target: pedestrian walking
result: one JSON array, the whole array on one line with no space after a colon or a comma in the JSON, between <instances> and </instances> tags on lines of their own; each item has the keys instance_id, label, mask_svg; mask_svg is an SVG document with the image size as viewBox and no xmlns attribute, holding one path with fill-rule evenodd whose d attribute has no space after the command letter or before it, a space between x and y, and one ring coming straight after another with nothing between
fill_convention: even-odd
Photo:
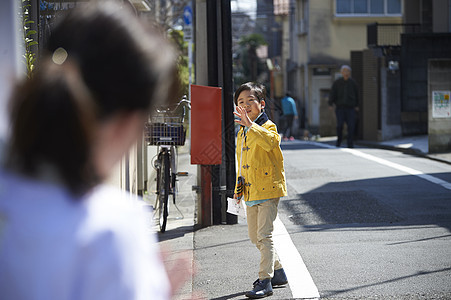
<instances>
[{"instance_id":1,"label":"pedestrian walking","mask_svg":"<svg viewBox=\"0 0 451 300\"><path fill-rule=\"evenodd\" d=\"M286 127L283 133L283 139L287 141L288 140L294 140L293 133L293 121L298 119L298 115L295 101L294 100L289 92L287 92L285 96L282 100L281 103L282 103L282 107L283 115L286 121Z\"/></svg>"},{"instance_id":2,"label":"pedestrian walking","mask_svg":"<svg viewBox=\"0 0 451 300\"><path fill-rule=\"evenodd\" d=\"M113 168L142 135L142 131L150 108L158 100L166 101L175 87L176 55L167 41L155 30L144 27L135 15L116 5L103 1L76 8L53 28L33 77L18 84L10 103L11 137L8 144L6 163L0 167L0 299L96 299L141 299L170 299L172 286L162 261L155 234L151 233L141 207L124 192L101 183L110 175Z\"/></svg>"},{"instance_id":3,"label":"pedestrian walking","mask_svg":"<svg viewBox=\"0 0 451 300\"><path fill-rule=\"evenodd\" d=\"M237 140L237 156L239 160L240 173L235 192L234 198L244 200L247 207L247 213L248 233L251 241L259 249L261 257L258 278L253 284L253 289L245 294L250 298L262 298L273 294L273 286L279 286L287 283L287 278L273 244L272 236L280 197L287 195L282 152L280 146L280 138L276 126L268 117L264 111L265 104L265 89L263 85L248 82L241 85L235 93L234 98L237 112L233 112L239 119L235 121L241 125ZM239 188L242 181L243 189Z\"/></svg>"},{"instance_id":4,"label":"pedestrian walking","mask_svg":"<svg viewBox=\"0 0 451 300\"><path fill-rule=\"evenodd\" d=\"M345 122L347 125L347 145L350 149L354 147L354 134L356 123L356 112L360 109L358 108L359 100L359 92L357 84L351 77L351 68L347 65L343 65L341 68L342 77L336 80L333 84L328 103L332 110L334 104L335 108L337 123L337 139L336 146L340 148L343 135L343 128Z\"/></svg>"}]
</instances>

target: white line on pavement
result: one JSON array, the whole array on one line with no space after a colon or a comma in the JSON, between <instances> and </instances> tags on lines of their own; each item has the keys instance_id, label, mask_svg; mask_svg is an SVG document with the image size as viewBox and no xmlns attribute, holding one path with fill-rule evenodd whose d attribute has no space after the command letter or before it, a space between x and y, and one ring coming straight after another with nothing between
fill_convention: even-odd
<instances>
[{"instance_id":1,"label":"white line on pavement","mask_svg":"<svg viewBox=\"0 0 451 300\"><path fill-rule=\"evenodd\" d=\"M428 181L435 184L439 185L446 189L451 190L451 183L445 181L431 175L425 174L422 172L399 164L391 162L387 160L368 154L364 153L361 151L355 149L343 148L337 148L331 145L314 142L312 143L316 145L325 148L333 149L334 148L341 150L341 151L349 153L359 157L361 157L378 163L398 170L418 177Z\"/></svg>"},{"instance_id":2,"label":"white line on pavement","mask_svg":"<svg viewBox=\"0 0 451 300\"><path fill-rule=\"evenodd\" d=\"M305 299L320 298L318 290L302 258L297 249L294 245L285 227L278 216L274 223L274 231L273 235L274 245L287 275L293 298L300 298ZM323 148L336 149L349 153L353 155L373 161L378 163L418 177L451 190L451 183L445 181L436 177L429 175L417 170L371 155L355 149L339 148L326 144L314 142L307 142L310 144L314 144Z\"/></svg>"},{"instance_id":3,"label":"white line on pavement","mask_svg":"<svg viewBox=\"0 0 451 300\"><path fill-rule=\"evenodd\" d=\"M320 297L318 290L309 272L306 267L302 258L292 241L285 227L278 216L274 223L274 227L273 238L275 247L280 260L281 260L283 267L288 279L293 298L311 299Z\"/></svg>"},{"instance_id":4,"label":"white line on pavement","mask_svg":"<svg viewBox=\"0 0 451 300\"><path fill-rule=\"evenodd\" d=\"M369 154L367 154L355 149L349 149L341 148L342 151L347 152L352 154L378 163L398 170L412 175L416 176L433 183L441 186L447 189L451 190L451 183L449 183L436 177L429 175L417 170L395 163L386 160Z\"/></svg>"}]
</instances>

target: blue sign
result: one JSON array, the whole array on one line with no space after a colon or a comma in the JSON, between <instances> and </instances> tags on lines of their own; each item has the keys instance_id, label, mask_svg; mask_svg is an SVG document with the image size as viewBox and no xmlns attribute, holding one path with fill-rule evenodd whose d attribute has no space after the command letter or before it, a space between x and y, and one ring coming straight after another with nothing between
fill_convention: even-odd
<instances>
[{"instance_id":1,"label":"blue sign","mask_svg":"<svg viewBox=\"0 0 451 300\"><path fill-rule=\"evenodd\" d=\"M191 6L185 6L184 9L183 17L185 25L191 25L193 20L193 14Z\"/></svg>"}]
</instances>

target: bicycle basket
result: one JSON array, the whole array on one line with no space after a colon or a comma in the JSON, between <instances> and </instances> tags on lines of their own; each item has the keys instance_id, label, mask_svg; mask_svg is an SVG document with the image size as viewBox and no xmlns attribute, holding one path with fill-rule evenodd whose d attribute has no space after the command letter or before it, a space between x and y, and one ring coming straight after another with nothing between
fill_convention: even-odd
<instances>
[{"instance_id":1,"label":"bicycle basket","mask_svg":"<svg viewBox=\"0 0 451 300\"><path fill-rule=\"evenodd\" d=\"M162 116L155 116L151 118L151 122L146 124L145 131L145 138L146 142L150 145L174 145L179 146L184 145L186 136L184 127L182 122L183 118L182 117Z\"/></svg>"}]
</instances>

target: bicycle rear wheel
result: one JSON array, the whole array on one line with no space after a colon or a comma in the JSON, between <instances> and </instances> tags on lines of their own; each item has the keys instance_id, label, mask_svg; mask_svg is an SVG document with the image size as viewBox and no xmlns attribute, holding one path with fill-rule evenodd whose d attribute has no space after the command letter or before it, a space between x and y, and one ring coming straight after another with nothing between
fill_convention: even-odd
<instances>
[{"instance_id":1,"label":"bicycle rear wheel","mask_svg":"<svg viewBox=\"0 0 451 300\"><path fill-rule=\"evenodd\" d=\"M158 187L159 207L159 222L160 230L163 234L166 229L168 213L168 198L170 190L170 175L169 177L170 168L169 155L167 151L163 151L165 152L160 153L160 160L161 164L160 169L158 173L158 181L159 183Z\"/></svg>"}]
</instances>

